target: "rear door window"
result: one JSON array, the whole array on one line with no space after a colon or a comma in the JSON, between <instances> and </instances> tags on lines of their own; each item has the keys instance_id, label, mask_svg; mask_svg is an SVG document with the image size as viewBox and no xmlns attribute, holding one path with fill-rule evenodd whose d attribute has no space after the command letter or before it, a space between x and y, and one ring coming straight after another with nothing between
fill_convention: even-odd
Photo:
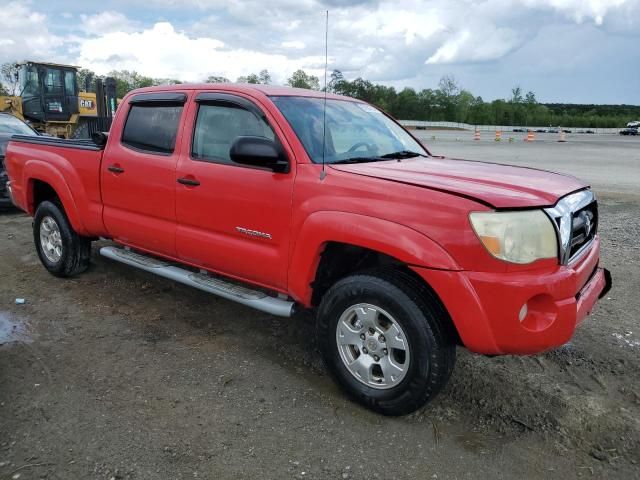
<instances>
[{"instance_id":1,"label":"rear door window","mask_svg":"<svg viewBox=\"0 0 640 480\"><path fill-rule=\"evenodd\" d=\"M148 104L137 104L131 105L122 136L122 144L135 149L158 154L170 154L174 151L183 105L170 104L166 105L152 103Z\"/></svg>"}]
</instances>

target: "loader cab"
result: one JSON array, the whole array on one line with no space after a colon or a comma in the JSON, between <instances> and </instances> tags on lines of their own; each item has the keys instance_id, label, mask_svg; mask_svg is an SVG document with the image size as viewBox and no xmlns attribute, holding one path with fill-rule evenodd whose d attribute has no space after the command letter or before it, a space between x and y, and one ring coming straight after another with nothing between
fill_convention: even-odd
<instances>
[{"instance_id":1,"label":"loader cab","mask_svg":"<svg viewBox=\"0 0 640 480\"><path fill-rule=\"evenodd\" d=\"M24 117L35 122L68 122L73 115L79 113L77 74L77 67L65 65L47 63L25 62L19 68L19 81L21 93Z\"/></svg>"}]
</instances>

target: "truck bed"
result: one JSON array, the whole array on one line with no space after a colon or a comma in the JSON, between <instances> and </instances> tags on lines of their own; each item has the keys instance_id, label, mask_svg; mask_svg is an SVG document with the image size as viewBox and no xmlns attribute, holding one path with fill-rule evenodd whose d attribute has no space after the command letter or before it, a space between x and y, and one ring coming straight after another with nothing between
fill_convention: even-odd
<instances>
[{"instance_id":1,"label":"truck bed","mask_svg":"<svg viewBox=\"0 0 640 480\"><path fill-rule=\"evenodd\" d=\"M74 228L79 234L93 237L106 235L102 217L102 205L100 187L100 169L104 148L87 139L68 140L51 137L14 135L7 146L6 167L12 181L11 185L13 200L18 207L32 215L34 214L34 198L48 195L46 190L41 189L42 184L50 185L65 206L66 212Z\"/></svg>"},{"instance_id":2,"label":"truck bed","mask_svg":"<svg viewBox=\"0 0 640 480\"><path fill-rule=\"evenodd\" d=\"M10 141L58 147L78 149L98 151L103 150L104 146L99 146L90 139L63 139L55 137L41 136L13 135Z\"/></svg>"}]
</instances>

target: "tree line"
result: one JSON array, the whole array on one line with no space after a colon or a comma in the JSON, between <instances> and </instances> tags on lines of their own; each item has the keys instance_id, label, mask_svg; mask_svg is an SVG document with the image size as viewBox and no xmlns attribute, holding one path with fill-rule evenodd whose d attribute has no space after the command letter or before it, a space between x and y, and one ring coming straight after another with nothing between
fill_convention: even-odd
<instances>
[{"instance_id":1,"label":"tree line","mask_svg":"<svg viewBox=\"0 0 640 480\"><path fill-rule=\"evenodd\" d=\"M333 70L326 87L328 92L345 95L363 100L378 106L396 118L407 120L449 121L478 125L551 126L566 126L588 128L615 128L624 126L627 122L640 119L640 106L628 105L567 104L559 103L539 103L533 91L524 92L519 86L512 87L509 97L488 102L461 86L453 76L442 76L437 87L418 90L406 87L399 91L392 87L375 83L359 77L349 82L339 70ZM105 76L114 78L116 82L116 94L120 99L133 89L151 86L183 83L176 79L147 77L134 71L114 70ZM292 87L322 90L319 78L299 68L287 80L287 85ZM12 94L10 86L15 84L12 67L14 62L4 64L1 71L0 94ZM259 72L236 78L235 83L272 84L272 77L268 70L264 69ZM81 90L94 89L96 78L104 78L87 69L80 69L78 73L78 83ZM231 82L228 78L221 76L210 76L203 80L207 83Z\"/></svg>"},{"instance_id":2,"label":"tree line","mask_svg":"<svg viewBox=\"0 0 640 480\"><path fill-rule=\"evenodd\" d=\"M475 96L468 90L461 88L458 82L451 76L442 77L436 89L423 89L418 91L412 88L407 88L397 91L392 87L373 83L360 77L350 81L346 80L340 71L333 70L328 87L328 91L361 99L378 106L397 118L408 120L450 121L479 125L548 126L565 126L589 128L614 128L624 126L629 121L640 119L640 106L628 105L594 105L547 103L539 103L534 92L530 91L525 93L518 85L513 88L509 97L486 102L479 96Z\"/></svg>"},{"instance_id":3,"label":"tree line","mask_svg":"<svg viewBox=\"0 0 640 480\"><path fill-rule=\"evenodd\" d=\"M488 102L461 87L453 76L445 76L440 80L437 88L417 90L407 87L399 91L392 87L375 83L359 77L349 82L339 70L333 70L327 85L327 91L360 99L378 106L396 118L407 120L449 121L478 125L549 126L566 126L586 128L618 128L633 120L640 119L640 106L626 105L614 105L539 103L533 91L524 92L518 85L512 89L509 97ZM110 72L109 76L116 78L118 98L122 98L129 90L146 86L182 83L178 80L146 77L133 72L122 70ZM319 78L299 68L287 80L287 85L292 87L322 90ZM267 69L235 79L236 83L272 84L271 75ZM231 82L228 78L221 76L210 76L205 79L206 83ZM80 70L81 77L85 71Z\"/></svg>"}]
</instances>

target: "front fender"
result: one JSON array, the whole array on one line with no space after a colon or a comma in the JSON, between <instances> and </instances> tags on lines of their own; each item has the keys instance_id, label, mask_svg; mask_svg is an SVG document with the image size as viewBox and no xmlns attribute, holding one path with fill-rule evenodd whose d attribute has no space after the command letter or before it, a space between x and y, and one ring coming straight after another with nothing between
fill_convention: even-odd
<instances>
[{"instance_id":1,"label":"front fender","mask_svg":"<svg viewBox=\"0 0 640 480\"><path fill-rule=\"evenodd\" d=\"M288 277L289 292L298 301L307 306L311 305L312 288L311 284L315 277L322 251L329 242L339 242L359 246L385 254L409 265L448 270L461 270L457 264L441 246L428 237L406 226L379 218L339 211L321 211L310 214L295 237L290 258Z\"/></svg>"}]
</instances>

